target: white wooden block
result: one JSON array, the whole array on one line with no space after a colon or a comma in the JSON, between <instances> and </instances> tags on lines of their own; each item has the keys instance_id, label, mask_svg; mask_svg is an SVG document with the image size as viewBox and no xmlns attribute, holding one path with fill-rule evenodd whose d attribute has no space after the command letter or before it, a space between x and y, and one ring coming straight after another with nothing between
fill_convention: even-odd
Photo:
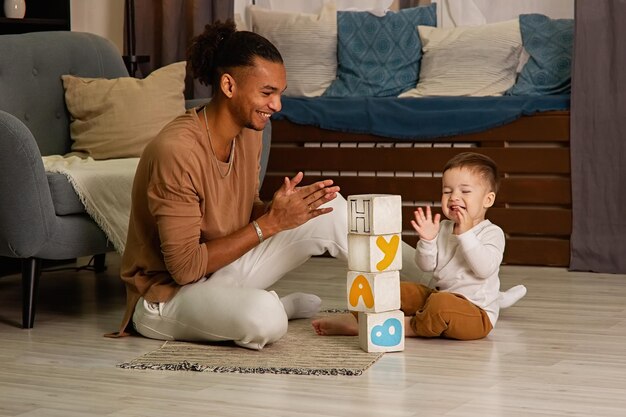
<instances>
[{"instance_id":1,"label":"white wooden block","mask_svg":"<svg viewBox=\"0 0 626 417\"><path fill-rule=\"evenodd\" d=\"M376 235L397 234L402 232L402 206L401 195L379 194L348 195L348 221L349 233L355 234Z\"/></svg>"},{"instance_id":2,"label":"white wooden block","mask_svg":"<svg viewBox=\"0 0 626 417\"><path fill-rule=\"evenodd\" d=\"M394 352L404 350L404 341L405 337L404 324L404 313L400 310L378 313L370 313L358 312L359 330L359 344L362 350L369 352Z\"/></svg>"},{"instance_id":3,"label":"white wooden block","mask_svg":"<svg viewBox=\"0 0 626 417\"><path fill-rule=\"evenodd\" d=\"M397 270L401 270L402 264L401 234L375 236L352 234L348 234L348 269L353 271L370 272L379 272Z\"/></svg>"},{"instance_id":4,"label":"white wooden block","mask_svg":"<svg viewBox=\"0 0 626 417\"><path fill-rule=\"evenodd\" d=\"M382 312L400 309L400 277L398 271L392 271L380 273L367 273L355 271L348 271L347 276L347 300L348 308L353 311L374 312Z\"/></svg>"}]
</instances>

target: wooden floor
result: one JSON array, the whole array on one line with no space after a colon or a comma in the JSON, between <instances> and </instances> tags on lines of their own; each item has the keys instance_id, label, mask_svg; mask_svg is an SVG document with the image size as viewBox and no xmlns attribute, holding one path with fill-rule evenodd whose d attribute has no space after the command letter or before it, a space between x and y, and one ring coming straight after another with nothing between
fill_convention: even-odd
<instances>
[{"instance_id":1,"label":"wooden floor","mask_svg":"<svg viewBox=\"0 0 626 417\"><path fill-rule=\"evenodd\" d=\"M116 329L123 310L123 289L118 278L119 258L108 256L108 272L98 275L88 272L48 272L42 277L35 329L23 331L19 326L21 319L20 281L17 275L0 277L0 416L153 416L384 416L626 416L626 276L567 272L563 269L531 267L502 267L503 289L522 282L530 290L522 302L502 312L497 328L484 340L469 342L415 339L407 340L405 352L387 354L360 377L219 374L209 373L124 370L114 366L159 347L161 342L135 337L116 340L103 338L101 334ZM294 291L315 292L323 298L325 307L345 307L345 264L330 258L315 258L283 279L276 288L280 295Z\"/></svg>"}]
</instances>

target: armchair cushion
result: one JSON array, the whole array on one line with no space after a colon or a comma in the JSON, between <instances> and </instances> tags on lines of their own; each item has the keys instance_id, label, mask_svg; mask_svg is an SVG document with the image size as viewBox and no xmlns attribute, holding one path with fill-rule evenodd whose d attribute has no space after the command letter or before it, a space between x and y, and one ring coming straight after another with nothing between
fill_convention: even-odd
<instances>
[{"instance_id":1,"label":"armchair cushion","mask_svg":"<svg viewBox=\"0 0 626 417\"><path fill-rule=\"evenodd\" d=\"M58 173L46 172L46 176L50 190L52 201L56 215L61 216L75 214L84 214L86 213L84 205L80 200L77 194L65 175Z\"/></svg>"},{"instance_id":2,"label":"armchair cushion","mask_svg":"<svg viewBox=\"0 0 626 417\"><path fill-rule=\"evenodd\" d=\"M129 75L127 71L118 48L111 42L97 35L81 32L58 31L54 32L36 32L14 35L0 35L0 109L13 115L23 123L31 133L42 155L64 154L70 151L71 145L69 123L64 97L64 92L61 75L70 74L82 77L103 78L110 79Z\"/></svg>"},{"instance_id":3,"label":"armchair cushion","mask_svg":"<svg viewBox=\"0 0 626 417\"><path fill-rule=\"evenodd\" d=\"M184 86L185 70L185 62L179 62L156 70L144 79L125 77L110 79L86 78L69 75L62 75L66 104L71 116L70 130L73 141L71 149L75 152L80 152L97 159L139 157L145 146L169 122L185 112Z\"/></svg>"}]
</instances>

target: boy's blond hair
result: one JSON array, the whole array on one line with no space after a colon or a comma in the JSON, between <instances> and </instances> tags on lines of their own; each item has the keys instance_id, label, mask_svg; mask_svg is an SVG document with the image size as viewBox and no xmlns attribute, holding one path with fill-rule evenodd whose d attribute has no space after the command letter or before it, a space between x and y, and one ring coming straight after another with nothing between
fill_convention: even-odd
<instances>
[{"instance_id":1,"label":"boy's blond hair","mask_svg":"<svg viewBox=\"0 0 626 417\"><path fill-rule=\"evenodd\" d=\"M467 168L482 177L490 186L490 191L497 193L499 186L499 180L500 180L496 163L490 158L482 154L471 152L464 152L455 156L448 161L444 167L442 173L454 168Z\"/></svg>"}]
</instances>

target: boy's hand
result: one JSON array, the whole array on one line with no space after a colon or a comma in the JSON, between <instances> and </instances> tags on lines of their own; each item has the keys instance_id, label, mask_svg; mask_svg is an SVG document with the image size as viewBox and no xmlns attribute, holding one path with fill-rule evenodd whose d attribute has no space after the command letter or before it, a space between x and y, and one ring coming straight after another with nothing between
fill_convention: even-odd
<instances>
[{"instance_id":1,"label":"boy's hand","mask_svg":"<svg viewBox=\"0 0 626 417\"><path fill-rule=\"evenodd\" d=\"M428 240L434 240L438 234L440 226L440 214L436 214L433 219L430 206L426 206L426 215L421 207L414 211L414 220L411 220L411 224L421 239Z\"/></svg>"},{"instance_id":2,"label":"boy's hand","mask_svg":"<svg viewBox=\"0 0 626 417\"><path fill-rule=\"evenodd\" d=\"M455 230L455 234L460 235L471 229L474 225L472 218L468 214L466 208L458 208L453 212L454 218L452 219L456 222Z\"/></svg>"}]
</instances>

